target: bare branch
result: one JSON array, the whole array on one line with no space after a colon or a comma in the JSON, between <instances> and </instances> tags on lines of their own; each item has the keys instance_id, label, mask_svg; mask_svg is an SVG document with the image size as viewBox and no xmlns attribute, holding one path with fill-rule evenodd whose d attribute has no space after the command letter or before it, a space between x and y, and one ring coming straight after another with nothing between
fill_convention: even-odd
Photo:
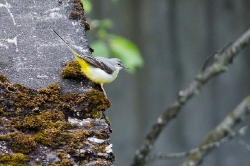
<instances>
[{"instance_id":1,"label":"bare branch","mask_svg":"<svg viewBox=\"0 0 250 166\"><path fill-rule=\"evenodd\" d=\"M220 141L224 137L226 136L231 138L235 133L231 132L233 127L244 119L250 112L250 96L248 96L229 114L228 114L222 122L213 130L209 132L209 133L204 140L200 143L199 147L202 147L214 142ZM199 165L207 154L216 147L210 147L212 148L198 150L198 151L194 153L189 155L189 156L184 162L181 166L191 166ZM239 135L241 131L246 131L242 129L241 129L237 131L238 135Z\"/></svg>"},{"instance_id":2,"label":"bare branch","mask_svg":"<svg viewBox=\"0 0 250 166\"><path fill-rule=\"evenodd\" d=\"M139 166L145 164L145 159L153 147L156 140L163 129L179 112L181 107L192 97L193 97L196 92L200 90L201 87L213 77L225 71L236 55L247 46L250 44L250 30L248 30L236 41L229 47L222 52L220 58L210 66L203 71L199 73L196 77L185 90L179 92L177 99L167 108L157 120L148 133L145 139L140 147L136 152L133 162L130 166Z\"/></svg>"},{"instance_id":3,"label":"bare branch","mask_svg":"<svg viewBox=\"0 0 250 166\"><path fill-rule=\"evenodd\" d=\"M218 147L236 137L245 135L246 131L250 129L250 125L248 125L241 128L235 132L229 132L231 133L227 136L218 141L209 143L200 147L192 149L189 151L185 152L175 153L165 154L159 153L153 156L148 156L150 157L146 159L147 162L151 162L157 159L176 159L186 157L193 154L198 153L201 151L209 151L214 148ZM245 143L244 146L246 146Z\"/></svg>"},{"instance_id":4,"label":"bare branch","mask_svg":"<svg viewBox=\"0 0 250 166\"><path fill-rule=\"evenodd\" d=\"M246 143L246 142L241 139L240 138L239 143L240 145L244 147L244 148L250 152L250 145Z\"/></svg>"}]
</instances>

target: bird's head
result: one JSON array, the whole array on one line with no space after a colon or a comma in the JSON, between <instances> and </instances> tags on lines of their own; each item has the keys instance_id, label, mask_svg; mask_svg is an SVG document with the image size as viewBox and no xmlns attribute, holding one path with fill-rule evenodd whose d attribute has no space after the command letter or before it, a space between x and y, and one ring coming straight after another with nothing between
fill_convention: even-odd
<instances>
[{"instance_id":1,"label":"bird's head","mask_svg":"<svg viewBox=\"0 0 250 166\"><path fill-rule=\"evenodd\" d=\"M122 68L130 69L125 66L123 64L121 60L117 58L112 58L112 60L114 63L115 68L119 70L124 69Z\"/></svg>"}]
</instances>

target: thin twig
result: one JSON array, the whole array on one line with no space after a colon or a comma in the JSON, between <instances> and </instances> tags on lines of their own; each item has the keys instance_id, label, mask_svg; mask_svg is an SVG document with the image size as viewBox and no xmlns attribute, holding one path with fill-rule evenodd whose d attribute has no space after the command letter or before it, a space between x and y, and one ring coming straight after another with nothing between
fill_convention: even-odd
<instances>
[{"instance_id":1,"label":"thin twig","mask_svg":"<svg viewBox=\"0 0 250 166\"><path fill-rule=\"evenodd\" d=\"M156 140L163 129L172 119L174 119L179 112L182 106L192 97L199 91L202 86L206 83L213 77L225 71L230 63L232 63L233 58L243 49L250 44L250 30L248 30L236 41L222 53L219 59L210 66L209 66L203 71L201 71L185 90L179 92L178 97L162 114L157 120L148 133L142 144L135 154L133 162L130 166L140 166L145 164L145 159L148 155L153 147Z\"/></svg>"},{"instance_id":2,"label":"thin twig","mask_svg":"<svg viewBox=\"0 0 250 166\"><path fill-rule=\"evenodd\" d=\"M189 156L190 155L194 154L201 151L207 151L214 148L218 147L227 142L231 140L232 139L236 138L236 137L245 135L246 131L250 129L250 125L248 125L241 128L235 132L229 132L231 133L227 136L218 141L209 143L200 147L195 148L190 150L191 151L175 153L165 154L159 153L155 155L151 156L148 157L146 161L149 162L151 162L157 159L162 159L166 160L171 159L177 159Z\"/></svg>"},{"instance_id":3,"label":"thin twig","mask_svg":"<svg viewBox=\"0 0 250 166\"><path fill-rule=\"evenodd\" d=\"M230 135L233 127L244 119L250 112L250 95L244 99L234 110L227 115L224 119L216 128L209 132L207 136L205 138L200 144L199 147L201 147L208 144L219 141L220 140L224 137ZM193 165L191 166L199 165L207 154L212 150L213 150L214 147L209 148L211 149L201 150L189 155L189 157L183 162L182 166L186 166Z\"/></svg>"},{"instance_id":4,"label":"thin twig","mask_svg":"<svg viewBox=\"0 0 250 166\"><path fill-rule=\"evenodd\" d=\"M250 145L241 139L240 138L239 143L240 145L244 147L244 148L250 152Z\"/></svg>"},{"instance_id":5,"label":"thin twig","mask_svg":"<svg viewBox=\"0 0 250 166\"><path fill-rule=\"evenodd\" d=\"M219 56L234 43L230 42L226 45L220 50L213 53L209 56L207 58L204 63L202 68L201 71L203 71L210 65L208 64L212 64L215 60L218 60Z\"/></svg>"}]
</instances>

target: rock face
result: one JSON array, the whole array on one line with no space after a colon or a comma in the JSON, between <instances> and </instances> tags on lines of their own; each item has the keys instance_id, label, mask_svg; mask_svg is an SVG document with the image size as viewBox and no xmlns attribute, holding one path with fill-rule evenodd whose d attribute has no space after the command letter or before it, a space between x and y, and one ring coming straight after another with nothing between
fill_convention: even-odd
<instances>
[{"instance_id":1,"label":"rock face","mask_svg":"<svg viewBox=\"0 0 250 166\"><path fill-rule=\"evenodd\" d=\"M0 164L13 165L112 165L115 159L112 149L112 144L109 143L109 135L112 131L107 117L105 116L104 111L111 105L109 101L102 92L92 89L97 86L82 76L76 62L67 63L73 59L73 56L53 32L52 29L56 31L80 54L90 55L91 53L85 34L85 29L89 29L87 22L85 20L83 6L79 0L42 0L29 0L25 1L17 0L0 0L0 117ZM67 75L69 79L63 79L61 75Z\"/></svg>"},{"instance_id":2,"label":"rock face","mask_svg":"<svg viewBox=\"0 0 250 166\"><path fill-rule=\"evenodd\" d=\"M84 11L79 0L66 1L48 0L41 1L35 0L29 0L25 1L19 0L0 0L0 57L0 71L7 76L10 82L15 83L19 83L32 88L40 88L56 82L61 84L63 92L79 91L80 87L76 82L62 80L60 74L64 63L74 59L73 55L71 53L52 31L53 28L56 31L80 54L90 54L89 47L85 34L85 28L86 22L84 16Z\"/></svg>"}]
</instances>

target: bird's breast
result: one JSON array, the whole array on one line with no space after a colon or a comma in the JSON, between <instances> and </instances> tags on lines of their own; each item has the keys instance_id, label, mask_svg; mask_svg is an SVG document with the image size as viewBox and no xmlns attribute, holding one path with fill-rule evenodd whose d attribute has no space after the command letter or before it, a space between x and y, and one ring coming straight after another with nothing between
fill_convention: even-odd
<instances>
[{"instance_id":1,"label":"bird's breast","mask_svg":"<svg viewBox=\"0 0 250 166\"><path fill-rule=\"evenodd\" d=\"M115 79L117 76L119 72L120 71L116 70L111 74L109 74L102 70L98 68L94 68L94 66L91 70L91 74L88 76L87 77L92 81L96 83L106 84L110 83L115 80Z\"/></svg>"},{"instance_id":2,"label":"bird's breast","mask_svg":"<svg viewBox=\"0 0 250 166\"><path fill-rule=\"evenodd\" d=\"M93 66L83 59L77 56L75 56L76 59L79 63L81 67L81 71L85 74L87 78L96 83L101 84L106 84L110 83L115 80L119 72L119 70L117 69L111 74L106 73L105 71L99 68L97 68Z\"/></svg>"}]
</instances>

